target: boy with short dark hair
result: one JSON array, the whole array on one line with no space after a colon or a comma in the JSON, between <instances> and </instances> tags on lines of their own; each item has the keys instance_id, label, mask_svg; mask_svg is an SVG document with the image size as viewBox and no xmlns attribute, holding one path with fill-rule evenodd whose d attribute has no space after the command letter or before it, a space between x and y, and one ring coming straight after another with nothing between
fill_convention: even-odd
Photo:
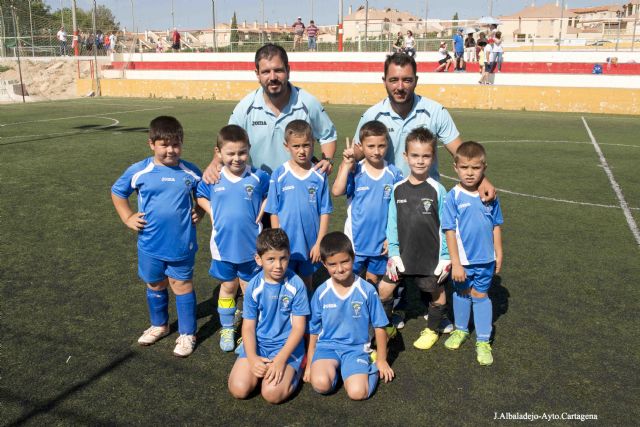
<instances>
[{"instance_id":1,"label":"boy with short dark hair","mask_svg":"<svg viewBox=\"0 0 640 427\"><path fill-rule=\"evenodd\" d=\"M254 259L256 239L262 227L261 222L269 184L269 177L267 173L248 165L250 145L246 131L237 125L226 125L218 132L215 154L221 159L222 168L219 181L214 184L207 184L202 180L197 187L198 204L212 217L211 253L212 259L209 273L212 277L221 281L218 303L218 311L221 325L220 348L224 351L232 351L235 346L234 316L241 299L236 304L236 296L239 286L243 293L247 283L258 272L259 268Z\"/></svg>"},{"instance_id":2,"label":"boy with short dark hair","mask_svg":"<svg viewBox=\"0 0 640 427\"><path fill-rule=\"evenodd\" d=\"M368 281L376 286L386 271L387 253L386 228L389 202L391 198L393 185L403 179L402 172L394 165L388 163L385 159L388 146L388 131L386 126L378 121L369 121L362 126L359 133L360 149L363 153L364 159L356 163L353 148L348 138L346 148L343 153L343 159L332 188L332 194L336 196L347 195L347 216L344 228L345 233L351 240L355 249L354 272L359 275L364 269Z\"/></svg>"},{"instance_id":3,"label":"boy with short dark hair","mask_svg":"<svg viewBox=\"0 0 640 427\"><path fill-rule=\"evenodd\" d=\"M327 175L314 169L312 162L314 141L311 126L305 120L293 120L286 126L284 146L290 154L291 159L272 172L265 211L271 214L271 224L273 228L282 228L291 238L291 251L290 268L302 278L310 292L313 273L317 270L320 259L319 243L328 230L330 214L334 211L329 192L329 185Z\"/></svg>"},{"instance_id":4,"label":"boy with short dark hair","mask_svg":"<svg viewBox=\"0 0 640 427\"><path fill-rule=\"evenodd\" d=\"M196 342L196 297L192 281L197 246L195 225L202 215L194 200L196 185L201 179L201 171L193 164L180 159L183 142L183 128L175 117L161 116L152 120L150 124L148 144L154 155L130 166L112 187L112 200L118 214L125 225L138 233L138 275L147 285L147 299L151 325L138 340L139 345L151 345L169 334L168 315L168 295L167 286L171 287L176 296L179 335L173 354L179 357L187 357L192 353ZM138 212L133 212L127 199L135 190L138 200Z\"/></svg>"},{"instance_id":5,"label":"boy with short dark hair","mask_svg":"<svg viewBox=\"0 0 640 427\"><path fill-rule=\"evenodd\" d=\"M442 224L450 250L452 265L452 277L454 286L453 303L456 329L445 343L445 347L452 350L458 349L469 336L468 325L472 308L477 338L476 349L478 362L482 365L491 365L493 361L492 350L489 342L492 330L492 306L488 293L494 275L500 272L503 259L501 232L500 225L504 222L498 199L483 203L480 198L478 187L483 178L487 166L485 150L481 144L470 140L461 144L455 154L454 167L461 181L446 195Z\"/></svg>"},{"instance_id":6,"label":"boy with short dark hair","mask_svg":"<svg viewBox=\"0 0 640 427\"><path fill-rule=\"evenodd\" d=\"M287 268L289 263L289 239L283 229L266 229L260 233L257 239L255 261L262 267L262 271L251 280L247 287L243 315L242 333L243 343L229 377L228 384L229 390L233 396L239 399L246 399L262 380L261 394L269 403L280 403L286 400L297 387L302 371L301 364L304 357L304 343L302 339L305 330L306 316L310 313L306 289L300 278Z\"/></svg>"},{"instance_id":7,"label":"boy with short dark hair","mask_svg":"<svg viewBox=\"0 0 640 427\"><path fill-rule=\"evenodd\" d=\"M388 321L380 303L374 287L353 273L354 252L349 238L341 232L333 232L326 235L321 242L320 249L322 261L331 278L318 287L313 296L311 304L310 337L307 365L304 378L319 393L326 394L333 391L337 383L339 370L348 396L354 400L363 400L369 398L374 391L378 382L378 376L386 382L393 380L394 373L387 361L386 334L384 328ZM371 362L368 351L370 343L369 327L375 328L377 347L377 356L375 364Z\"/></svg>"},{"instance_id":8,"label":"boy with short dark hair","mask_svg":"<svg viewBox=\"0 0 640 427\"><path fill-rule=\"evenodd\" d=\"M404 155L410 169L410 176L394 186L392 198L389 208L387 235L390 257L387 266L387 273L378 286L380 297L390 322L393 303L393 292L402 280L409 279L416 285L421 292L430 294L431 300L428 307L427 327L413 344L416 348L426 350L432 347L438 339L438 330L442 319L446 317L446 296L443 283L448 274L450 262L446 241L440 226L440 219L446 190L440 183L429 177L429 170L435 156L436 140L433 134L426 128L416 128L407 136ZM387 330L390 338L397 332L391 324Z\"/></svg>"}]
</instances>

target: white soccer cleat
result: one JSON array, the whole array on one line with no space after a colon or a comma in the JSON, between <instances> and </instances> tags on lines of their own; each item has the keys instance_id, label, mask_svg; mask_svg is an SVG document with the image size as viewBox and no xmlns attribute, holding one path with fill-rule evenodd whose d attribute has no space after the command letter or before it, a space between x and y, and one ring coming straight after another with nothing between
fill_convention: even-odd
<instances>
[{"instance_id":1,"label":"white soccer cleat","mask_svg":"<svg viewBox=\"0 0 640 427\"><path fill-rule=\"evenodd\" d=\"M166 325L164 326L152 326L143 332L143 334L139 337L138 342L139 345L146 346L152 345L170 333L169 327Z\"/></svg>"},{"instance_id":2,"label":"white soccer cleat","mask_svg":"<svg viewBox=\"0 0 640 427\"><path fill-rule=\"evenodd\" d=\"M195 347L196 342L196 338L194 335L190 335L182 334L177 338L176 342L176 346L174 349L173 354L178 357L187 357L192 354Z\"/></svg>"}]
</instances>

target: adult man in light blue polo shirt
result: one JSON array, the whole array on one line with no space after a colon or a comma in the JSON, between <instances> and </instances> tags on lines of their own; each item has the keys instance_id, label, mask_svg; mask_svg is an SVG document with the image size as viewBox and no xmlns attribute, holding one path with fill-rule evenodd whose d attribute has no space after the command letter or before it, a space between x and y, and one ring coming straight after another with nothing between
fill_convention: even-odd
<instances>
[{"instance_id":1,"label":"adult man in light blue polo shirt","mask_svg":"<svg viewBox=\"0 0 640 427\"><path fill-rule=\"evenodd\" d=\"M316 169L329 173L332 167L337 135L335 127L319 101L303 89L294 86L289 83L290 70L286 51L280 46L273 44L266 44L257 51L255 57L256 75L261 86L243 98L236 106L229 120L229 124L239 125L247 131L251 145L250 153L253 166L270 173L289 159L289 154L284 148L284 129L291 120L301 119L310 123L313 130L313 136L321 143L322 159L317 162ZM219 175L219 159L215 157L205 172L204 177L205 182L216 182Z\"/></svg>"},{"instance_id":2,"label":"adult man in light blue polo shirt","mask_svg":"<svg viewBox=\"0 0 640 427\"><path fill-rule=\"evenodd\" d=\"M369 108L362 116L355 132L354 140L357 148L360 144L358 137L361 126L368 121L379 120L388 127L390 148L387 152L386 160L402 170L406 177L409 173L409 168L403 156L406 136L414 129L420 127L426 127L439 139L453 156L462 141L460 135L450 114L441 104L419 95L415 94L418 79L416 61L411 57L402 53L396 53L387 57L384 66L384 73L383 80L388 96L377 104ZM479 189L483 199L490 200L495 198L495 189L485 177ZM439 181L437 154L430 171L430 176ZM362 153L355 153L359 158Z\"/></svg>"}]
</instances>

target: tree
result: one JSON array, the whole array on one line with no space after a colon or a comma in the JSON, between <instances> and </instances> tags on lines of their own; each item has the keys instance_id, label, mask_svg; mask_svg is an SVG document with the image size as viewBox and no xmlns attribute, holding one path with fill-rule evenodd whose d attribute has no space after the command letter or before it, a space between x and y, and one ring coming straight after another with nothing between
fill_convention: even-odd
<instances>
[{"instance_id":1,"label":"tree","mask_svg":"<svg viewBox=\"0 0 640 427\"><path fill-rule=\"evenodd\" d=\"M109 8L99 4L96 9L96 30L104 32L117 31L120 29L120 23L115 21L115 17ZM77 7L76 12L77 26L82 31L92 31L93 26L92 19L92 8L87 11ZM71 11L68 7L62 10L65 19L65 23L71 23ZM60 15L62 11L58 10L52 14L60 23Z\"/></svg>"},{"instance_id":2,"label":"tree","mask_svg":"<svg viewBox=\"0 0 640 427\"><path fill-rule=\"evenodd\" d=\"M234 11L232 18L231 27L231 31L230 40L231 44L236 43L236 45L239 41L239 38L237 21L236 12Z\"/></svg>"},{"instance_id":3,"label":"tree","mask_svg":"<svg viewBox=\"0 0 640 427\"><path fill-rule=\"evenodd\" d=\"M455 12L452 19L453 20L452 25L452 29L451 27L452 34L454 34L456 33L456 29L458 26L458 21L459 19L458 12Z\"/></svg>"}]
</instances>

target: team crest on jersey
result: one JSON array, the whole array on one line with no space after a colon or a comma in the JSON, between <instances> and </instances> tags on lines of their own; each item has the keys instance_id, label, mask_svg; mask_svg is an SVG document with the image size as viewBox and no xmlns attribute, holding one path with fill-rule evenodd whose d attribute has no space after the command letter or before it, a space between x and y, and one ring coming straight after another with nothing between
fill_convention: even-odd
<instances>
[{"instance_id":1,"label":"team crest on jersey","mask_svg":"<svg viewBox=\"0 0 640 427\"><path fill-rule=\"evenodd\" d=\"M422 210L422 214L429 215L430 215L430 209L434 200L428 198L424 198L422 199L421 199L423 211Z\"/></svg>"},{"instance_id":2,"label":"team crest on jersey","mask_svg":"<svg viewBox=\"0 0 640 427\"><path fill-rule=\"evenodd\" d=\"M311 203L315 203L316 201L317 187L313 186L309 186L311 187L308 187L309 201Z\"/></svg>"},{"instance_id":3,"label":"team crest on jersey","mask_svg":"<svg viewBox=\"0 0 640 427\"><path fill-rule=\"evenodd\" d=\"M245 191L247 196L246 198L247 200L251 200L255 187L251 184L245 184Z\"/></svg>"},{"instance_id":4,"label":"team crest on jersey","mask_svg":"<svg viewBox=\"0 0 640 427\"><path fill-rule=\"evenodd\" d=\"M357 301L351 303L354 314L353 318L359 318L362 306L362 303Z\"/></svg>"},{"instance_id":5,"label":"team crest on jersey","mask_svg":"<svg viewBox=\"0 0 640 427\"><path fill-rule=\"evenodd\" d=\"M191 188L193 183L189 177L185 177L184 180L185 186L189 188Z\"/></svg>"},{"instance_id":6,"label":"team crest on jersey","mask_svg":"<svg viewBox=\"0 0 640 427\"><path fill-rule=\"evenodd\" d=\"M383 194L383 198L386 199L390 199L392 190L392 186L388 184L385 184L384 187Z\"/></svg>"},{"instance_id":7,"label":"team crest on jersey","mask_svg":"<svg viewBox=\"0 0 640 427\"><path fill-rule=\"evenodd\" d=\"M289 296L285 295L283 295L281 299L281 310L284 311L288 311L290 307L290 304L291 300Z\"/></svg>"}]
</instances>

